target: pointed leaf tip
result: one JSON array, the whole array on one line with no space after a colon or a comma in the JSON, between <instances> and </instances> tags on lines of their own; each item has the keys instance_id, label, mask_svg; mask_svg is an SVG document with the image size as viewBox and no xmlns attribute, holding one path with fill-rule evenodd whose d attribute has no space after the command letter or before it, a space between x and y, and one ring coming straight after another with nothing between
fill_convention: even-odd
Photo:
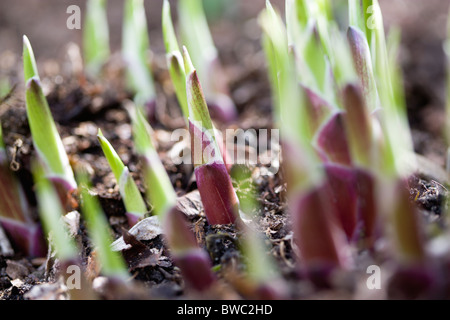
<instances>
[{"instance_id":1,"label":"pointed leaf tip","mask_svg":"<svg viewBox=\"0 0 450 320\"><path fill-rule=\"evenodd\" d=\"M185 67L186 75L190 75L192 72L196 71L195 67L194 67L188 51L186 47L184 45L183 47L183 55Z\"/></svg>"},{"instance_id":2,"label":"pointed leaf tip","mask_svg":"<svg viewBox=\"0 0 450 320\"><path fill-rule=\"evenodd\" d=\"M39 78L36 62L33 50L30 42L27 36L25 34L23 37L23 65L25 81L26 83L30 78L35 77Z\"/></svg>"}]
</instances>

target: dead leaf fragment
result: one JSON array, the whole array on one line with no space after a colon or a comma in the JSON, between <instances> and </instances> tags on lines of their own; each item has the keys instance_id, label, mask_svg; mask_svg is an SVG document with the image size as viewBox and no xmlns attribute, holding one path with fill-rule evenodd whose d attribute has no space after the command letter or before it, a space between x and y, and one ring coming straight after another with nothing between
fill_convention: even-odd
<instances>
[{"instance_id":1,"label":"dead leaf fragment","mask_svg":"<svg viewBox=\"0 0 450 320\"><path fill-rule=\"evenodd\" d=\"M160 254L158 250L149 248L130 233L124 229L123 238L125 243L131 247L123 251L123 255L129 266L130 271L149 266L156 266L159 260Z\"/></svg>"},{"instance_id":2,"label":"dead leaf fragment","mask_svg":"<svg viewBox=\"0 0 450 320\"><path fill-rule=\"evenodd\" d=\"M162 227L158 217L153 216L142 220L139 222L132 228L128 232L135 237L138 241L147 241L151 240L155 238L163 233ZM124 241L123 237L120 238L113 242L111 246L113 251L118 251L127 250L132 247Z\"/></svg>"},{"instance_id":3,"label":"dead leaf fragment","mask_svg":"<svg viewBox=\"0 0 450 320\"><path fill-rule=\"evenodd\" d=\"M24 260L16 261L11 260L7 260L6 263L7 263L6 272L8 276L12 279L23 279L27 277L30 273L31 272L31 268L29 265L28 261Z\"/></svg>"},{"instance_id":4,"label":"dead leaf fragment","mask_svg":"<svg viewBox=\"0 0 450 320\"><path fill-rule=\"evenodd\" d=\"M199 191L195 190L183 196L178 199L177 208L182 212L190 219L195 218L201 215L202 215L203 209L203 205L201 200Z\"/></svg>"}]
</instances>

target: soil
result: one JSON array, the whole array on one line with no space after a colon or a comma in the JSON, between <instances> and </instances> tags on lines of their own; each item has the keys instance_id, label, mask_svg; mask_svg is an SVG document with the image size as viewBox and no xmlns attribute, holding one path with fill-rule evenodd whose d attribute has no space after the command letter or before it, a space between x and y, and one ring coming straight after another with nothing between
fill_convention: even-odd
<instances>
[{"instance_id":1,"label":"soil","mask_svg":"<svg viewBox=\"0 0 450 320\"><path fill-rule=\"evenodd\" d=\"M69 63L66 56L38 61L50 106L71 162L84 162L91 166L93 186L111 226L114 239L127 235L128 225L116 182L96 138L97 128L101 128L132 173L142 193L146 191L140 175L140 164L132 146L130 119L123 107L125 100L133 98L124 88L120 59L115 55L104 69L103 77L94 81L67 71L65 66ZM416 152L423 155L438 167L445 164L445 144L442 138L444 112L445 62L441 44L444 37L440 29L449 4L445 1L409 1L409 10L405 12L405 1L399 1L394 5L387 1L380 1L388 27L394 22L402 27L403 35L401 60L405 73L405 85L409 116ZM230 84L231 95L239 110L239 120L231 126L246 129L271 128L272 102L259 37L256 16L261 5L241 5L245 10L234 20L219 20L212 29ZM313 287L296 270L296 257L284 194L286 188L282 172L259 177L255 188L260 209L252 213L259 233L264 236L283 279L288 283L287 298L348 298L361 279L349 279L349 275L341 275L337 280L339 292ZM168 138L174 129L182 128L184 123L172 89L167 84L170 80L165 65L158 23L160 7L150 12L150 27L155 38L152 47L155 53L152 63L158 94L156 119L153 124L158 144L158 152L180 198L194 196L197 188L190 168L172 165L168 153L174 145ZM8 155L32 205L36 204L30 170L30 159L34 153L26 116L20 67L20 55L18 49L11 64L11 52L0 50L1 75L7 74L16 86L10 95L1 99L0 114ZM155 298L172 299L197 297L186 288L179 269L173 263L162 236L142 242L129 235L128 240L134 251L125 253L133 280L144 289L137 294L137 298ZM232 226L209 226L200 207L191 204L189 218L199 244L207 250L224 287L214 294L216 298L246 298L244 289L238 293L230 288L230 273L240 274L245 268L239 245L240 232ZM13 300L34 298L28 294L37 285L50 284L38 297L60 298L64 296L55 280L59 265L50 257L30 260L15 252L13 256L0 256L0 299ZM431 230L446 228L443 208L447 195L447 177L426 173L410 177L409 184L411 201L421 210L424 224ZM81 220L77 236L83 247L82 257L84 265L95 274L90 243ZM14 32L8 32L12 17L0 21L6 27L1 31L13 49L15 45ZM52 52L46 52L45 45L36 41L35 52L43 51L42 57L50 57ZM238 194L243 197L248 186L233 180ZM246 169L254 176L266 169L262 165ZM21 6L15 1L9 1L11 15ZM367 265L370 259L363 251L360 256L362 266ZM420 27L410 20L422 15ZM0 5L0 15L5 14L6 1ZM427 17L433 17L434 22L427 22ZM109 12L114 16L121 12Z\"/></svg>"}]
</instances>

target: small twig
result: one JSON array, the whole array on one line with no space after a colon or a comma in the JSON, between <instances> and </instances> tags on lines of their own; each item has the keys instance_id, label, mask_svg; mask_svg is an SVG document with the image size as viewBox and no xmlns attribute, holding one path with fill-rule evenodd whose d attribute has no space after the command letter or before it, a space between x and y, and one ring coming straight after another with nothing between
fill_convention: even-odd
<instances>
[{"instance_id":1,"label":"small twig","mask_svg":"<svg viewBox=\"0 0 450 320\"><path fill-rule=\"evenodd\" d=\"M20 149L23 145L23 141L21 139L17 139L14 144L14 148L12 154L12 159L10 165L11 170L15 172L16 172L20 169L20 165L19 162L17 162L16 158L18 153Z\"/></svg>"}]
</instances>

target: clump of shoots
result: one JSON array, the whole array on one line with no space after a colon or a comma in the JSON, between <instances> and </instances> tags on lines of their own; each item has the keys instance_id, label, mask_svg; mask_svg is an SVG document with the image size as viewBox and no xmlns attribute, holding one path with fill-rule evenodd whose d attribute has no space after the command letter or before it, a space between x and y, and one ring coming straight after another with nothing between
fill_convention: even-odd
<instances>
[{"instance_id":1,"label":"clump of shoots","mask_svg":"<svg viewBox=\"0 0 450 320\"><path fill-rule=\"evenodd\" d=\"M198 69L198 76L204 87L204 92L208 105L210 111L213 118L226 123L237 119L237 110L229 95L229 91L226 78L219 61L218 53L213 41L204 12L201 0L179 0L179 19L183 42L191 53L194 64Z\"/></svg>"},{"instance_id":2,"label":"clump of shoots","mask_svg":"<svg viewBox=\"0 0 450 320\"><path fill-rule=\"evenodd\" d=\"M81 263L78 249L74 241L70 236L66 226L62 220L64 212L57 193L51 182L46 178L43 166L35 160L32 168L38 202L40 216L47 238L51 243L61 266L61 274L66 282L69 279L72 273L67 270L70 267L75 265L81 268ZM90 286L88 284L85 276L82 273L81 278L80 288L75 288L69 289L70 298L73 300L81 300L94 299L95 297Z\"/></svg>"},{"instance_id":3,"label":"clump of shoots","mask_svg":"<svg viewBox=\"0 0 450 320\"><path fill-rule=\"evenodd\" d=\"M31 210L19 181L10 169L4 144L1 123L0 126L0 223L15 249L28 256L35 257L41 257L46 255L46 248L40 224L33 219L30 214Z\"/></svg>"},{"instance_id":4,"label":"clump of shoots","mask_svg":"<svg viewBox=\"0 0 450 320\"><path fill-rule=\"evenodd\" d=\"M405 164L415 162L412 158L412 140L407 121L401 73L397 64L398 38L394 33L387 46L382 18L378 1L349 0L349 18L350 26L347 33L350 51L344 48L334 49L329 34L338 34L333 30L336 26L317 2L287 0L288 33L286 37L281 21L269 4L266 16L261 19L265 34L264 45L269 63L269 72L275 99L277 121L282 130L284 161L287 169L290 200L298 195L297 202L291 202L290 209L294 214L294 226L302 259L307 262L312 258L337 262L342 261L336 247L345 248L345 242L339 242L339 229L344 230L349 240L362 231L366 247L373 247L378 226L388 236L399 265L407 268L426 262L416 209L409 203L406 194L406 179L410 173ZM328 108L329 116L321 119L317 127L317 112L313 113L304 106L303 92L310 105L323 108L324 103L318 103L317 95L333 108ZM352 72L346 73L337 64L352 58L359 84L355 87ZM318 225L327 230L320 244L307 245ZM312 141L321 159L323 171L317 169L317 161L309 150ZM332 217L316 214L312 217L308 212L321 212L315 206L320 206L328 212L335 212ZM306 88L304 92L294 88L298 81ZM336 216L339 223L334 225L326 222ZM309 154L311 162L298 165ZM288 53L286 38L293 51ZM327 202L327 196L333 200ZM356 227L362 224L362 230Z\"/></svg>"},{"instance_id":5,"label":"clump of shoots","mask_svg":"<svg viewBox=\"0 0 450 320\"><path fill-rule=\"evenodd\" d=\"M417 210L410 205L406 195L406 179L411 173L405 169L405 163L414 163L412 148L412 140L406 114L406 107L402 98L401 74L397 66L396 46L390 47L395 50L389 55L385 39L383 21L378 1L373 0L374 18L374 27L372 35L372 51L377 53L373 62L381 104L383 108L381 115L381 124L384 136L384 140L381 146L381 163L379 167L379 177L381 181L378 191L384 217L387 221L387 233L393 241L396 255L401 264L410 265L411 261L425 263L422 233L419 227Z\"/></svg>"},{"instance_id":6,"label":"clump of shoots","mask_svg":"<svg viewBox=\"0 0 450 320\"><path fill-rule=\"evenodd\" d=\"M37 153L45 168L46 175L58 188L58 192L62 200L65 201L67 197L67 193L77 188L72 169L70 165L68 157L54 121L49 106L42 89L32 48L27 37L24 35L24 50L23 54L26 89L26 102L27 116L33 141L33 145Z\"/></svg>"},{"instance_id":7,"label":"clump of shoots","mask_svg":"<svg viewBox=\"0 0 450 320\"><path fill-rule=\"evenodd\" d=\"M288 38L281 19L267 0L267 8L260 16L260 23L264 32L264 46L269 65L270 77L275 99L277 126L281 128L284 165L288 176L288 194L295 238L295 242L299 248L302 264L301 268L314 280L317 273L319 276L316 282L323 282L322 278L336 268L348 269L351 265L351 257L349 253L349 247L342 230L337 222L324 173L317 164L318 160L311 143L313 134L310 126L307 105L301 90L299 90L295 65L293 58L288 49ZM317 240L317 234L321 234L320 241Z\"/></svg>"},{"instance_id":8,"label":"clump of shoots","mask_svg":"<svg viewBox=\"0 0 450 320\"><path fill-rule=\"evenodd\" d=\"M97 198L91 193L89 180L86 170L80 164L80 168L77 169L77 179L80 185L81 203L82 212L86 222L89 236L90 236L95 254L95 258L101 268L101 274L107 277L119 280L126 280L129 276L125 261L121 255L111 249L111 245L112 241L111 232L109 228L109 224Z\"/></svg>"},{"instance_id":9,"label":"clump of shoots","mask_svg":"<svg viewBox=\"0 0 450 320\"><path fill-rule=\"evenodd\" d=\"M99 129L97 138L98 137L99 142L117 182L119 185L119 190L124 203L128 220L130 227L134 226L138 221L144 217L148 210L145 202L128 168L123 163L119 156L107 139L103 135L101 130Z\"/></svg>"},{"instance_id":10,"label":"clump of shoots","mask_svg":"<svg viewBox=\"0 0 450 320\"><path fill-rule=\"evenodd\" d=\"M214 129L196 70L192 64L188 51L184 47L184 59L186 74L186 86L189 110L189 128L191 136L191 144L192 158L197 184L204 207L206 217L210 224L231 224L236 222L239 218L239 207L238 200L216 139Z\"/></svg>"},{"instance_id":11,"label":"clump of shoots","mask_svg":"<svg viewBox=\"0 0 450 320\"><path fill-rule=\"evenodd\" d=\"M155 114L156 104L156 96L153 77L150 66L149 59L150 45L144 4L144 0L125 0L124 21L122 35L122 51L123 57L127 66L127 84L129 88L135 95L134 100L137 106L143 109L149 118L153 118Z\"/></svg>"},{"instance_id":12,"label":"clump of shoots","mask_svg":"<svg viewBox=\"0 0 450 320\"><path fill-rule=\"evenodd\" d=\"M382 155L379 174L378 198L386 225L384 229L392 244L393 253L398 266L391 285L395 285L401 290L408 290L409 282L414 280L418 294L428 293L435 289L436 281L436 276L430 263L425 248L425 237L421 227L418 209L409 202L407 178L413 173L405 169L407 164L415 166L411 134L409 128L403 89L402 74L397 62L398 56L398 40L394 40L388 47L385 37L382 14L378 1L373 0L374 26L372 37L372 52L375 52L374 65L380 99L383 108L380 121L384 136L384 140L380 149ZM402 283L402 278L408 279ZM396 282L396 278L401 279Z\"/></svg>"},{"instance_id":13,"label":"clump of shoots","mask_svg":"<svg viewBox=\"0 0 450 320\"><path fill-rule=\"evenodd\" d=\"M184 214L179 211L176 206L177 202L177 196L169 178L153 144L151 135L152 129L138 108L129 108L128 110L132 120L134 139L137 151L143 161L144 173L144 179L147 185L147 194L149 199L153 206L153 211L159 218L164 227L166 239L171 250L171 254L175 264L179 266L182 272L184 278L193 289L200 291L210 289L215 282L215 277L211 270L212 264L208 255L203 249L199 248L194 235L187 224Z\"/></svg>"},{"instance_id":14,"label":"clump of shoots","mask_svg":"<svg viewBox=\"0 0 450 320\"><path fill-rule=\"evenodd\" d=\"M85 22L83 30L83 46L85 65L86 70L89 75L94 76L98 75L106 62L109 58L110 54L109 35L109 31L106 8L107 6L107 0L88 0L87 3Z\"/></svg>"}]
</instances>

